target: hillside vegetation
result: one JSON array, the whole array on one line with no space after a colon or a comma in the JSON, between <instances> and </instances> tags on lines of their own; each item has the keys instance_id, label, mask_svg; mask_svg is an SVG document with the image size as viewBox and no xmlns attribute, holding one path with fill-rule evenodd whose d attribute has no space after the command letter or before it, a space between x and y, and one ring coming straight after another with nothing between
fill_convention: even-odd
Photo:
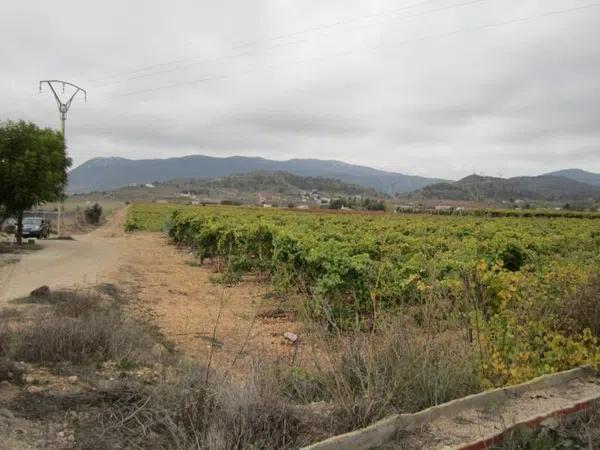
<instances>
[{"instance_id":1,"label":"hillside vegetation","mask_svg":"<svg viewBox=\"0 0 600 450\"><path fill-rule=\"evenodd\" d=\"M348 195L377 196L382 194L376 190L353 184L346 183L337 179L321 177L300 176L287 172L252 172L217 178L174 181L169 184L178 184L180 189L187 190L231 189L241 192L270 192L290 194L297 194L302 191L316 190L324 193Z\"/></svg>"},{"instance_id":2,"label":"hillside vegetation","mask_svg":"<svg viewBox=\"0 0 600 450\"><path fill-rule=\"evenodd\" d=\"M595 186L559 176L546 175L535 177L519 177L507 179L475 175L471 175L456 182L437 183L423 188L411 194L412 198L476 201L488 200L497 201L509 201L518 199L533 200L540 200L554 202L574 202L590 201L595 202L600 201L600 186Z\"/></svg>"},{"instance_id":3,"label":"hillside vegetation","mask_svg":"<svg viewBox=\"0 0 600 450\"><path fill-rule=\"evenodd\" d=\"M224 177L179 179L153 183L149 188L146 184L125 187L106 192L93 193L83 196L91 198L102 197L121 200L171 200L188 201L192 198L202 201L211 202L218 202L222 200L232 200L255 204L257 200L257 194L266 194L266 199L275 200L284 204L298 202L302 199L303 193L315 191L319 193L318 197L309 196L313 203L321 197L353 196L370 197L385 197L386 195L372 189L353 184L346 183L336 179L320 177L304 177L285 172L251 172Z\"/></svg>"},{"instance_id":4,"label":"hillside vegetation","mask_svg":"<svg viewBox=\"0 0 600 450\"><path fill-rule=\"evenodd\" d=\"M566 169L552 172L545 175L558 176L593 185L600 186L600 174L587 171L579 169Z\"/></svg>"}]
</instances>

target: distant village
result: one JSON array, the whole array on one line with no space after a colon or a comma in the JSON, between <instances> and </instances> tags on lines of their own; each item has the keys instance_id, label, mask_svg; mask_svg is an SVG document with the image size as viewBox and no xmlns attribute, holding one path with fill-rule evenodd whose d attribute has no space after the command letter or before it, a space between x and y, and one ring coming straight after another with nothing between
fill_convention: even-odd
<instances>
[{"instance_id":1,"label":"distant village","mask_svg":"<svg viewBox=\"0 0 600 450\"><path fill-rule=\"evenodd\" d=\"M342 198L342 196L336 196L332 197L331 194L326 194L315 189L312 190L302 191L295 196L283 195L260 192L256 194L256 204L261 205L266 208L277 206L289 206L292 201L295 208L302 209L325 207L331 204L333 200ZM175 194L179 198L188 200L190 204L197 205L205 203L206 196L202 196L193 192L186 191ZM360 195L349 196L354 200L360 201L364 198ZM151 184L145 184L144 187L151 188L156 187ZM350 209L342 207L341 209Z\"/></svg>"},{"instance_id":2,"label":"distant village","mask_svg":"<svg viewBox=\"0 0 600 450\"><path fill-rule=\"evenodd\" d=\"M211 196L206 192L202 193L192 190L174 193L175 198L182 202L194 205L217 203L235 205L244 203L258 205L266 208L281 207L301 209L310 209L329 208L342 210L361 209L380 210L384 209L396 213L463 214L473 210L495 209L499 207L503 209L522 210L533 208L548 208L549 205L536 205L522 199L499 202L481 201L444 200L422 199L418 200L407 197L398 197L386 200L373 200L360 195L341 196L322 192L316 189L301 191L293 195L280 194L268 192L259 192L255 194L246 193L242 202L239 194L229 198L220 199L216 196ZM146 183L142 184L130 184L129 187L152 189L159 187L156 183ZM550 208L557 211L571 209L568 204L560 206L555 205ZM368 202L377 202L385 207L370 208ZM166 198L160 199L156 198L155 203L166 203L170 200ZM252 201L252 195L257 196ZM220 196L226 197L226 193Z\"/></svg>"}]
</instances>

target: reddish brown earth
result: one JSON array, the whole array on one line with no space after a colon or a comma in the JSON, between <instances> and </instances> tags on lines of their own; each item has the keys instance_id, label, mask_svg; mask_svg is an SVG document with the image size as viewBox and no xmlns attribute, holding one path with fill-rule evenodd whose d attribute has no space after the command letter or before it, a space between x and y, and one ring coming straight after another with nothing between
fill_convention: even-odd
<instances>
[{"instance_id":1,"label":"reddish brown earth","mask_svg":"<svg viewBox=\"0 0 600 450\"><path fill-rule=\"evenodd\" d=\"M124 290L131 301L130 312L154 324L178 350L202 362L211 361L211 366L226 370L234 366L236 374L250 367L253 361L276 358L288 360L304 358L308 346L300 322L284 314L277 314L273 317L257 317L279 307L278 302L272 298L268 282L250 278L230 287L213 282L216 276L214 268L209 266L198 266L195 258L186 251L172 246L164 235L159 233L123 233L125 210L119 210L107 224L89 233L75 236L73 241L38 241L42 248L19 256L20 261L0 266L0 307L14 307L12 300L25 296L38 287L46 285L52 289L89 286L101 283L112 283ZM285 331L301 335L298 344L294 345L282 336Z\"/></svg>"},{"instance_id":2,"label":"reddish brown earth","mask_svg":"<svg viewBox=\"0 0 600 450\"><path fill-rule=\"evenodd\" d=\"M201 361L211 360L212 366L227 370L234 367L236 373L249 368L253 362L265 359L276 359L291 360L305 357L307 344L304 342L301 323L285 314L272 314L276 317L263 317L279 308L278 300L274 300L268 283L249 277L232 286L216 283L218 276L211 265L197 266L197 260L188 252L170 245L163 234L142 232L129 235L123 257L124 263L117 278L118 284L127 288L137 300L132 308L135 313L158 326L161 331L179 350ZM282 336L287 331L301 335L298 348Z\"/></svg>"}]
</instances>

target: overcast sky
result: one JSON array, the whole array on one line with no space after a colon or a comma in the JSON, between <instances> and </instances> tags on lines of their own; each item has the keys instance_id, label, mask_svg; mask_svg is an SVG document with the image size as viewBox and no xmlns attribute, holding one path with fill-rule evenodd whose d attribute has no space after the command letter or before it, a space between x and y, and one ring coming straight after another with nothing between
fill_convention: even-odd
<instances>
[{"instance_id":1,"label":"overcast sky","mask_svg":"<svg viewBox=\"0 0 600 450\"><path fill-rule=\"evenodd\" d=\"M118 156L130 158L161 158L191 154L261 156L274 159L305 158L336 159L404 173L457 179L474 172L503 177L539 173L573 166L600 173L600 0L340 0L204 1L198 0L0 1L0 119L30 119L44 126L59 127L59 113L49 90L37 94L38 80L52 78L68 80L88 89L88 103L75 99L66 121L69 152L77 165L95 156Z\"/></svg>"}]
</instances>

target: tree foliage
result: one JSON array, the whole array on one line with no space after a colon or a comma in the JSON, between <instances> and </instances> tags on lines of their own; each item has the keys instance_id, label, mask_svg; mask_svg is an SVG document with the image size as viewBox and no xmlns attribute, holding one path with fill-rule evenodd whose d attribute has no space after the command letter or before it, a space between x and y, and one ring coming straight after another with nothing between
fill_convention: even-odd
<instances>
[{"instance_id":1,"label":"tree foliage","mask_svg":"<svg viewBox=\"0 0 600 450\"><path fill-rule=\"evenodd\" d=\"M18 239L20 234L23 211L41 203L58 200L63 194L67 178L67 170L72 161L67 157L64 140L61 133L50 129L42 129L33 123L22 121L15 122L9 121L0 124L0 207L4 216L16 215L18 219Z\"/></svg>"},{"instance_id":2,"label":"tree foliage","mask_svg":"<svg viewBox=\"0 0 600 450\"><path fill-rule=\"evenodd\" d=\"M368 198L337 198L332 200L329 206L330 209L343 209L341 208L358 209L372 211L385 211L385 205L384 201Z\"/></svg>"}]
</instances>

